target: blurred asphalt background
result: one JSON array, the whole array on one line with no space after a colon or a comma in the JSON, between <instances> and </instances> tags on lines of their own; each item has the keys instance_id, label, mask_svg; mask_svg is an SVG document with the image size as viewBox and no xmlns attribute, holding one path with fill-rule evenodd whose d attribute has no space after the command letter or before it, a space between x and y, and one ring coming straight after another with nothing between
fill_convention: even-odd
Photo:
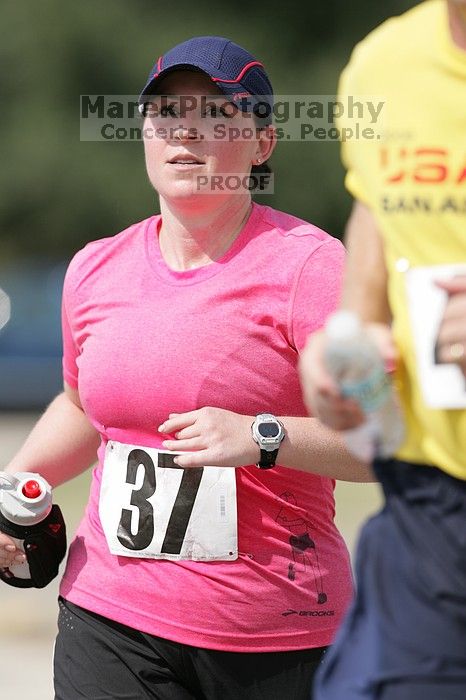
<instances>
[{"instance_id":1,"label":"blurred asphalt background","mask_svg":"<svg viewBox=\"0 0 466 700\"><path fill-rule=\"evenodd\" d=\"M0 591L0 661L1 665L0 686L0 699L53 700L52 677L52 656L56 627L58 579L43 590L18 590L3 584ZM337 522L351 550L353 550L356 536L361 524L371 512L375 510L379 502L378 486L372 484L366 485L339 483L337 487ZM18 448L37 418L37 414L27 413L0 413L0 465L4 465ZM88 473L55 490L54 499L62 508L67 525L69 542L77 525L86 501L90 474Z\"/></svg>"}]
</instances>

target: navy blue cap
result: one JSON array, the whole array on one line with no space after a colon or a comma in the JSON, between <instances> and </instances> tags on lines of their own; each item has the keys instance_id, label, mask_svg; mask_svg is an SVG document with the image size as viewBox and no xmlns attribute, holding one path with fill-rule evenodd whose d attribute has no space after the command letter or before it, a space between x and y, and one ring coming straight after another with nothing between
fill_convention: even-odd
<instances>
[{"instance_id":1,"label":"navy blue cap","mask_svg":"<svg viewBox=\"0 0 466 700\"><path fill-rule=\"evenodd\" d=\"M176 70L197 70L207 75L218 86L219 90L223 93L243 111L254 111L264 118L265 123L270 123L273 104L273 88L262 63L243 48L227 38L212 36L192 38L176 46L160 57L150 73L146 84L139 98L139 103L144 104L149 96L155 94L157 85L167 74Z\"/></svg>"}]
</instances>

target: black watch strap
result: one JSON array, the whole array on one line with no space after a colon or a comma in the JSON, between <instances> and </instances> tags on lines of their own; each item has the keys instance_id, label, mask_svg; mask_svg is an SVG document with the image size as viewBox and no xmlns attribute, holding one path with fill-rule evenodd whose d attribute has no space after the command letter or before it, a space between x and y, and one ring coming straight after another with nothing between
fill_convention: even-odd
<instances>
[{"instance_id":1,"label":"black watch strap","mask_svg":"<svg viewBox=\"0 0 466 700\"><path fill-rule=\"evenodd\" d=\"M260 460L256 465L261 469L269 469L274 467L278 453L279 449L278 448L272 451L268 451L263 449L260 450Z\"/></svg>"}]
</instances>

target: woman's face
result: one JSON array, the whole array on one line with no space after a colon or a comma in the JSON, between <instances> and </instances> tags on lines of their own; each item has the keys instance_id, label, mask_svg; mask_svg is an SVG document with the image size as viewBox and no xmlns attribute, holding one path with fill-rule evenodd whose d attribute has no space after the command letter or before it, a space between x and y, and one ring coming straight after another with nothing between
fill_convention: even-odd
<instances>
[{"instance_id":1,"label":"woman's face","mask_svg":"<svg viewBox=\"0 0 466 700\"><path fill-rule=\"evenodd\" d=\"M200 195L220 195L221 199L238 193L238 182L249 175L252 166L260 157L263 162L271 153L275 144L271 129L257 129L252 113L245 113L234 107L205 74L191 71L176 71L161 81L158 96L153 99L148 109L143 128L146 165L150 181L161 197L169 201L193 200ZM198 204L207 203L198 199Z\"/></svg>"}]
</instances>

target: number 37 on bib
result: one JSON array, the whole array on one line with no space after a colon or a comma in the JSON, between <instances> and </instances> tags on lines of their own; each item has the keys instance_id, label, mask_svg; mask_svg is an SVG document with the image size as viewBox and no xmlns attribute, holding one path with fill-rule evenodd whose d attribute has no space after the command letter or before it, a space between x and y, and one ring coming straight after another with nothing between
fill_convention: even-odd
<instances>
[{"instance_id":1,"label":"number 37 on bib","mask_svg":"<svg viewBox=\"0 0 466 700\"><path fill-rule=\"evenodd\" d=\"M99 514L110 552L119 556L160 559L210 561L236 559L238 555L236 485L235 469L210 466L186 469L177 466L173 460L177 453L109 441L106 448L99 503Z\"/></svg>"}]
</instances>

